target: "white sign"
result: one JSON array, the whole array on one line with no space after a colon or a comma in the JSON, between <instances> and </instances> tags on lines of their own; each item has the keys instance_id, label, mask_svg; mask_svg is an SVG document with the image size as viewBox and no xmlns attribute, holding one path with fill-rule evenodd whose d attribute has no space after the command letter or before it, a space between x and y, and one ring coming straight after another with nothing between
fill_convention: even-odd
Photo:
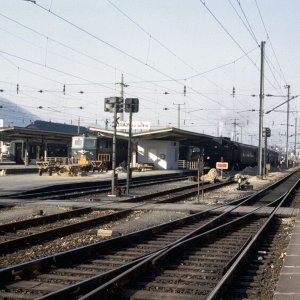
<instances>
[{"instance_id":1,"label":"white sign","mask_svg":"<svg viewBox=\"0 0 300 300\"><path fill-rule=\"evenodd\" d=\"M4 123L3 119L0 119L0 128L3 128L4 124Z\"/></svg>"},{"instance_id":2,"label":"white sign","mask_svg":"<svg viewBox=\"0 0 300 300\"><path fill-rule=\"evenodd\" d=\"M149 130L150 128L150 122L146 121L133 121L132 124L132 129L142 129ZM119 121L119 123L117 125L117 129L129 129L129 121Z\"/></svg>"},{"instance_id":3,"label":"white sign","mask_svg":"<svg viewBox=\"0 0 300 300\"><path fill-rule=\"evenodd\" d=\"M217 162L216 165L216 169L228 169L228 162Z\"/></svg>"}]
</instances>

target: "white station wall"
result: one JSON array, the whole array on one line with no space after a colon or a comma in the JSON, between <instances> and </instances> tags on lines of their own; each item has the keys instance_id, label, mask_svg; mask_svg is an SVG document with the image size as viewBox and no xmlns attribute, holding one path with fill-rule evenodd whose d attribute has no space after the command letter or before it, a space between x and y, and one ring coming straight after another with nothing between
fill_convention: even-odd
<instances>
[{"instance_id":1,"label":"white station wall","mask_svg":"<svg viewBox=\"0 0 300 300\"><path fill-rule=\"evenodd\" d=\"M163 141L144 140L138 142L138 146L137 148L138 152L137 163L154 163L155 169L178 169L179 142Z\"/></svg>"}]
</instances>

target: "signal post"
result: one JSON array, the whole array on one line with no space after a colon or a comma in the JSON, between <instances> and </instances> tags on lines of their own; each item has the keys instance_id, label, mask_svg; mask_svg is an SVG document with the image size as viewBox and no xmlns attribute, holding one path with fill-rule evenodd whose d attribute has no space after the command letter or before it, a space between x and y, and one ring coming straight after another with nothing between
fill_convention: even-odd
<instances>
[{"instance_id":1,"label":"signal post","mask_svg":"<svg viewBox=\"0 0 300 300\"><path fill-rule=\"evenodd\" d=\"M125 112L129 112L129 137L128 144L127 175L127 179L126 192L128 195L129 191L130 175L131 171L130 167L131 157L131 143L132 121L132 113L138 112L139 108L139 98L126 98L124 106L124 99L121 97L109 97L104 99L104 112L110 112L114 114L113 128L114 128L113 132L112 153L112 175L111 192L110 196L116 196L116 171L115 173L116 167L116 130L118 122L117 113L123 113L125 107Z\"/></svg>"},{"instance_id":2,"label":"signal post","mask_svg":"<svg viewBox=\"0 0 300 300\"><path fill-rule=\"evenodd\" d=\"M264 152L263 169L263 176L266 176L268 173L266 168L267 164L267 138L271 136L271 129L266 127L263 128L264 145Z\"/></svg>"}]
</instances>

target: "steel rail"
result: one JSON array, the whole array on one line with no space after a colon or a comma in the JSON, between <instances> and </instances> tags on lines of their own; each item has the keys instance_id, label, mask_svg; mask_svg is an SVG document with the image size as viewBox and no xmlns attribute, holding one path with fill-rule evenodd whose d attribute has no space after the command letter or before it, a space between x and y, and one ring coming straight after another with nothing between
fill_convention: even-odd
<instances>
[{"instance_id":1,"label":"steel rail","mask_svg":"<svg viewBox=\"0 0 300 300\"><path fill-rule=\"evenodd\" d=\"M96 217L86 220L75 223L62 226L55 228L50 229L20 237L10 240L5 241L0 243L0 253L6 253L20 248L26 245L26 246L40 243L45 240L61 237L62 235L66 235L73 232L82 230L88 227L93 226L99 225L107 222L121 218L130 214L132 211L130 208L125 210L119 211L114 213L103 216Z\"/></svg>"},{"instance_id":2,"label":"steel rail","mask_svg":"<svg viewBox=\"0 0 300 300\"><path fill-rule=\"evenodd\" d=\"M162 262L166 263L172 260L171 255L178 257L194 244L203 244L213 237L210 235L223 234L229 230L229 228L235 226L243 224L248 220L253 218L255 213L261 209L260 207L256 207L252 212L237 219L221 225L215 228L186 240L176 243L172 246L156 255L154 255L140 262L135 266L128 270L82 297L80 298L81 300L94 299L118 299L119 294L118 289L122 286L139 277L149 268L154 273L155 267L162 269ZM234 256L226 264L222 269L222 273L227 273L231 271L243 255L255 242L260 232L264 231L267 225L272 218L274 218L276 212L292 191L288 191L273 201L275 202L280 202L277 207L273 209L272 217L268 217L267 220L254 235L250 235L246 241L241 246ZM299 180L298 178L297 181L293 186L294 187L298 184ZM142 297L142 291L139 299L147 299ZM163 292L160 296L160 297L164 297ZM170 298L171 294L167 294ZM210 299L216 299L215 297Z\"/></svg>"},{"instance_id":3,"label":"steel rail","mask_svg":"<svg viewBox=\"0 0 300 300\"><path fill-rule=\"evenodd\" d=\"M42 215L37 218L32 218L24 220L12 222L10 223L0 224L0 236L1 234L2 233L9 232L21 229L31 227L29 226L34 226L47 224L51 222L64 219L81 215L92 211L92 207L89 207L85 208L77 208L64 212L54 214L46 215Z\"/></svg>"},{"instance_id":4,"label":"steel rail","mask_svg":"<svg viewBox=\"0 0 300 300\"><path fill-rule=\"evenodd\" d=\"M9 240L0 242L0 253L6 253L12 250L15 250L25 245L25 246L36 244L54 237L65 235L94 225L94 226L124 217L132 212L132 208L123 210L104 216L96 217L70 224L33 233L28 233L24 236ZM5 238L5 232L13 232L19 229L23 229L29 226L35 226L48 223L54 221L81 213L91 212L92 208L85 208L74 211L74 213L68 212L57 214L21 221L0 225L0 234L3 233ZM181 200L182 198L190 196L196 192L193 188L192 191L184 192L186 189L190 189L190 186L187 186L164 191L153 193L152 196L157 197L160 195L169 195L167 199L160 199L155 201L154 203L158 203L175 202ZM205 186L205 190L207 189L211 190L227 183L218 184ZM150 198L152 194L148 194L145 198L141 196L142 200ZM141 208L144 204L133 206L133 208ZM170 197L170 193L174 195Z\"/></svg>"},{"instance_id":5,"label":"steel rail","mask_svg":"<svg viewBox=\"0 0 300 300\"><path fill-rule=\"evenodd\" d=\"M34 260L33 262L25 263L7 268L0 271L0 281L4 282L8 280L12 280L14 275L13 274L24 274L32 272L32 271L47 268L47 263L54 263L63 264L67 257L66 253L72 251L72 256L76 258L80 258L84 254L83 248L90 248L86 251L90 253L97 250L97 244L106 247L102 242L95 244L91 246L84 246L77 249L64 252L38 260ZM222 218L225 219L226 215L228 216L230 212L226 212L220 217L216 217L213 221L215 222L208 226L208 223L204 224L197 229L177 240L181 241L190 237L211 226L212 227L219 223ZM92 285L98 284L103 281L102 276L108 277L116 274L117 270L113 270L111 274L98 275L88 279L84 281L85 285L90 287ZM186 217L178 221L180 223L185 219L198 218L210 212L211 212L219 207L226 206L226 204L219 205L221 206L208 209L206 211ZM83 289L83 287L79 284L66 288L67 292L65 295L74 293L74 291ZM148 233L152 230L157 233L157 226L153 226L155 227L141 231L143 236ZM173 227L176 221L172 221L163 225L162 230L166 230L169 226ZM54 293L55 295L54 299L60 295L64 291L59 291ZM124 271L124 267L120 267L119 272ZM174 243L170 243L167 247L171 247ZM254 197L258 195L258 192L257 194L250 196ZM264 189L261 193L265 193ZM239 202L235 200L231 202ZM274 187L277 184L273 184ZM249 197L245 197L245 199L249 198ZM130 234L131 236L136 234ZM114 240L119 239L117 238L113 239Z\"/></svg>"},{"instance_id":6,"label":"steel rail","mask_svg":"<svg viewBox=\"0 0 300 300\"><path fill-rule=\"evenodd\" d=\"M117 273L116 269L106 273L89 279L84 283L79 283L72 286L67 287L61 290L51 293L39 298L40 299L75 299L74 293L78 292L83 293L94 286L96 286L107 281L109 277L113 277ZM212 228L214 223L214 226L219 223L220 223L221 219L225 220L226 216L227 216L231 213L229 211L220 216L215 218L210 225L208 223L201 226L200 228L196 229L190 233L174 242L169 244L166 248L172 247L172 245L189 238L206 229ZM215 208L207 210L207 211L211 211ZM125 267L121 267L123 271ZM161 253L164 250L159 250ZM254 209L258 210L259 208ZM244 198L247 199L247 197ZM138 261L135 262L138 263ZM121 271L121 269L118 270ZM226 205L221 205L224 206Z\"/></svg>"},{"instance_id":7,"label":"steel rail","mask_svg":"<svg viewBox=\"0 0 300 300\"><path fill-rule=\"evenodd\" d=\"M231 266L224 275L212 292L208 295L207 300L213 300L218 299L230 283L233 278L238 271L244 266L247 259L249 257L253 254L264 234L268 229L273 221L278 210L288 199L291 194L298 186L300 182L300 177L288 191L287 191L285 196L277 206L273 208L273 211L262 227L256 234L251 241L243 251L237 258Z\"/></svg>"}]
</instances>

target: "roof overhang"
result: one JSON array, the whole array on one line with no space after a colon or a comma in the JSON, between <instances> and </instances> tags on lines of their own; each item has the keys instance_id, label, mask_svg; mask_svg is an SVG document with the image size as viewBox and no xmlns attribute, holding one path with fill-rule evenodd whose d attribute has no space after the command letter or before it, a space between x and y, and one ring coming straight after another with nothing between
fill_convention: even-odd
<instances>
[{"instance_id":1,"label":"roof overhang","mask_svg":"<svg viewBox=\"0 0 300 300\"><path fill-rule=\"evenodd\" d=\"M98 136L100 136L112 138L114 133L113 131L99 128L94 127L90 127L87 129L91 132L93 132L97 133ZM116 134L117 138L128 139L128 133L126 132L118 132L117 130Z\"/></svg>"},{"instance_id":2,"label":"roof overhang","mask_svg":"<svg viewBox=\"0 0 300 300\"><path fill-rule=\"evenodd\" d=\"M176 128L171 127L157 130L147 131L132 134L132 138L135 140L151 140L186 141L194 141L198 140L199 142L203 142L214 139L216 142L220 142L220 138L215 137L199 133L183 130ZM97 135L111 137L113 136L113 131L98 128L90 127L89 130L99 133ZM128 132L117 132L117 137L121 137L127 139L128 139Z\"/></svg>"},{"instance_id":3,"label":"roof overhang","mask_svg":"<svg viewBox=\"0 0 300 300\"><path fill-rule=\"evenodd\" d=\"M3 141L9 142L14 140L25 139L41 139L48 140L61 141L70 142L72 138L73 134L57 132L32 129L20 127L9 127L7 128L1 128L0 131L0 140Z\"/></svg>"}]
</instances>

